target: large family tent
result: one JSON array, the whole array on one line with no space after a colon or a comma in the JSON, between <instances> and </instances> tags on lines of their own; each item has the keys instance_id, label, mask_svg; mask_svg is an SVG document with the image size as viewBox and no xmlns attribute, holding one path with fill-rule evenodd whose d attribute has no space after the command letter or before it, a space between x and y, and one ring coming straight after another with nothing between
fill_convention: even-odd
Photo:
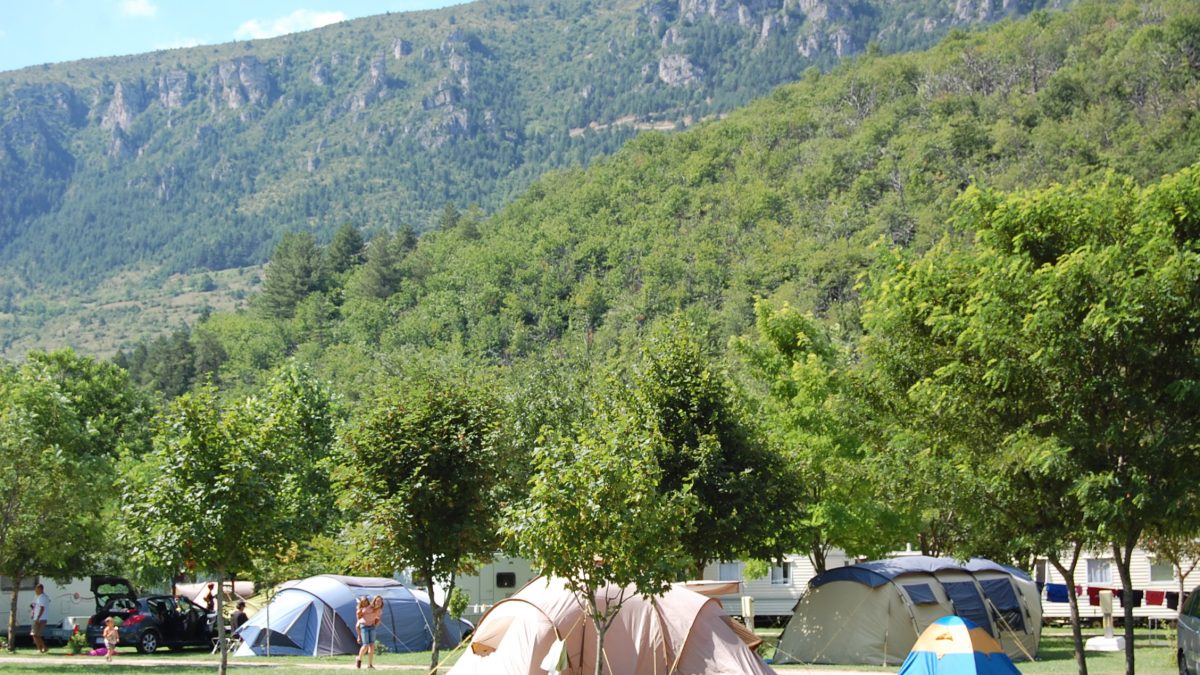
<instances>
[{"instance_id":1,"label":"large family tent","mask_svg":"<svg viewBox=\"0 0 1200 675\"><path fill-rule=\"evenodd\" d=\"M633 675L704 673L719 675L765 675L773 672L752 650L762 641L726 615L718 601L678 584L661 597L644 600L631 588L626 591L634 597L626 600L605 636L605 672ZM514 595L497 603L482 618L469 646L451 671L451 675L544 675L548 671L558 671L567 675L581 675L594 672L596 657L596 634L591 620L561 579L537 577ZM600 598L613 589L603 589L596 594Z\"/></svg>"},{"instance_id":2,"label":"large family tent","mask_svg":"<svg viewBox=\"0 0 1200 675\"><path fill-rule=\"evenodd\" d=\"M924 631L901 667L898 675L1021 675L1019 671L998 643L982 629L970 621L957 616L948 616L937 620Z\"/></svg>"},{"instance_id":3,"label":"large family tent","mask_svg":"<svg viewBox=\"0 0 1200 675\"><path fill-rule=\"evenodd\" d=\"M410 589L392 579L327 575L320 575L284 585L265 607L254 615L237 633L242 641L234 656L269 655L301 655L312 656L356 653L359 648L355 634L357 597L378 595L384 598L383 617L376 638L388 651L399 652L425 651L432 648L433 620L428 595L422 591ZM446 616L439 632L441 646L455 646L470 630L470 624Z\"/></svg>"},{"instance_id":4,"label":"large family tent","mask_svg":"<svg viewBox=\"0 0 1200 675\"><path fill-rule=\"evenodd\" d=\"M948 558L910 556L833 568L811 579L807 590L794 607L793 615L780 638L775 657L777 663L804 663L898 665L904 660L923 630L944 616L957 615L970 620L997 640L1012 660L1033 660L1037 654L1043 617L1037 586L1028 576L1018 570L983 559L972 559L964 564Z\"/></svg>"}]
</instances>

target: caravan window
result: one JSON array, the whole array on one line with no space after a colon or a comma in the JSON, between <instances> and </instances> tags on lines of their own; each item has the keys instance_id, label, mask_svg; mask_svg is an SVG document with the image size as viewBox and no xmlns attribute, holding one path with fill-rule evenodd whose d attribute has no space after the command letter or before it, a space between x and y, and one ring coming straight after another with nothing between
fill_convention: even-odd
<instances>
[{"instance_id":1,"label":"caravan window","mask_svg":"<svg viewBox=\"0 0 1200 675\"><path fill-rule=\"evenodd\" d=\"M516 576L514 572L498 572L496 575L496 579L495 586L498 588L514 588L516 585Z\"/></svg>"},{"instance_id":2,"label":"caravan window","mask_svg":"<svg viewBox=\"0 0 1200 675\"><path fill-rule=\"evenodd\" d=\"M790 577L790 562L785 561L782 565L772 566L770 572L770 580L772 584L781 585L785 585L789 583Z\"/></svg>"},{"instance_id":3,"label":"caravan window","mask_svg":"<svg viewBox=\"0 0 1200 675\"><path fill-rule=\"evenodd\" d=\"M1089 559L1087 563L1088 584L1107 584L1112 583L1111 561L1105 560Z\"/></svg>"},{"instance_id":4,"label":"caravan window","mask_svg":"<svg viewBox=\"0 0 1200 675\"><path fill-rule=\"evenodd\" d=\"M1173 582L1175 579L1175 571L1173 565L1168 562L1157 562L1150 565L1150 582Z\"/></svg>"},{"instance_id":5,"label":"caravan window","mask_svg":"<svg viewBox=\"0 0 1200 675\"><path fill-rule=\"evenodd\" d=\"M38 577L23 577L21 581L19 590L24 591L32 591L38 582ZM12 593L13 588L12 578L5 576L0 576L0 591Z\"/></svg>"},{"instance_id":6,"label":"caravan window","mask_svg":"<svg viewBox=\"0 0 1200 675\"><path fill-rule=\"evenodd\" d=\"M736 581L740 580L740 575L739 562L720 562L718 569L718 580L723 581Z\"/></svg>"}]
</instances>

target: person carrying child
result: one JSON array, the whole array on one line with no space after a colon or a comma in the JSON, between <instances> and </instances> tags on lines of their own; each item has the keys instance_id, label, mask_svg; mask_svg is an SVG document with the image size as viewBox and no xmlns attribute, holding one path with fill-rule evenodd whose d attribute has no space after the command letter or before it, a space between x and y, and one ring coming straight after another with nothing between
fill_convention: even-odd
<instances>
[{"instance_id":1,"label":"person carrying child","mask_svg":"<svg viewBox=\"0 0 1200 675\"><path fill-rule=\"evenodd\" d=\"M356 668L361 668L362 657L365 653L368 658L368 669L374 669L373 661L377 628L381 622L384 602L382 596L376 595L373 601L368 601L366 595L358 600L356 631L361 645L359 653L356 659Z\"/></svg>"}]
</instances>

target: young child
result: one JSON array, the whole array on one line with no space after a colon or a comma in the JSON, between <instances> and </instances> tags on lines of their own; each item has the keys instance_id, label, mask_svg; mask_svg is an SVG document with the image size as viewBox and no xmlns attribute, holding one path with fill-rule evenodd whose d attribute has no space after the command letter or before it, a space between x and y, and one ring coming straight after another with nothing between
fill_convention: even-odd
<instances>
[{"instance_id":1,"label":"young child","mask_svg":"<svg viewBox=\"0 0 1200 675\"><path fill-rule=\"evenodd\" d=\"M103 631L103 638L106 650L105 655L107 662L111 662L114 655L116 646L119 641L119 632L114 617L109 617L105 619L105 627Z\"/></svg>"},{"instance_id":2,"label":"young child","mask_svg":"<svg viewBox=\"0 0 1200 675\"><path fill-rule=\"evenodd\" d=\"M367 596L363 596L358 599L356 610L356 619L355 634L356 638L363 647L360 647L360 651L356 659L356 668L361 668L361 659L365 646L363 639L363 630L366 625L366 618L363 613L369 611L370 601Z\"/></svg>"}]
</instances>

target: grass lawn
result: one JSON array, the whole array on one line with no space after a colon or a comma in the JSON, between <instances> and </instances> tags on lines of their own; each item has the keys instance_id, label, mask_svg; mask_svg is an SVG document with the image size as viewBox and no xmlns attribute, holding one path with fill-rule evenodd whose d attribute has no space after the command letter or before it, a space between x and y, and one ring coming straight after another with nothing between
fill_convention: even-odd
<instances>
[{"instance_id":1,"label":"grass lawn","mask_svg":"<svg viewBox=\"0 0 1200 675\"><path fill-rule=\"evenodd\" d=\"M215 671L220 657L203 650L159 651L152 655L141 655L130 649L117 655L112 664L105 664L103 657L80 656L68 656L63 647L52 647L48 655L40 656L32 649L19 649L15 655L0 651L0 673L29 673L33 674L82 673L144 674L148 672L173 673L211 673ZM273 675L313 675L317 673L354 670L354 655L330 657L229 657L229 671L243 673L269 673ZM384 654L376 657L377 668L394 672L421 673L427 671L431 653L427 651L404 654ZM440 654L444 673L455 663L462 650L443 650Z\"/></svg>"},{"instance_id":2,"label":"grass lawn","mask_svg":"<svg viewBox=\"0 0 1200 675\"><path fill-rule=\"evenodd\" d=\"M1015 664L1024 675L1069 675L1077 672L1069 630L1046 629L1041 640L1038 660L1034 662L1019 662ZM1174 630L1152 633L1139 628L1135 640L1135 663L1138 674L1165 675L1177 673L1174 646ZM1125 675L1124 652L1113 653L1087 652L1088 675ZM778 665L773 667L780 672L802 672L812 670L839 670L881 673L896 673L900 667L859 666L801 665ZM766 641L759 652L770 658L781 629L765 629L756 631ZM1084 630L1084 639L1103 633L1097 630Z\"/></svg>"},{"instance_id":3,"label":"grass lawn","mask_svg":"<svg viewBox=\"0 0 1200 675\"><path fill-rule=\"evenodd\" d=\"M0 651L0 673L25 673L50 675L61 673L94 673L133 674L150 672L175 673L213 673L220 658L201 650L165 651L149 656L140 655L130 650L117 656L113 664L107 666L101 657L67 656L63 648L57 647L47 656L39 656L31 649L20 649L15 656ZM312 675L316 673L353 670L353 656L331 657L256 657L230 658L230 671L242 673L264 672L273 675ZM1069 632L1048 629L1043 635L1038 661L1017 663L1018 670L1027 675L1068 675L1076 672ZM1138 674L1165 675L1177 672L1174 660L1173 630L1152 634L1139 629L1137 637L1136 665ZM430 652L419 652L407 654L387 654L376 657L377 666L397 672L420 673L429 664ZM1087 662L1089 675L1124 675L1124 653L1088 653ZM869 673L895 673L899 667L775 665L780 673L839 670ZM781 629L764 629L757 631L766 641L759 652L771 657ZM460 651L442 651L442 673L455 663ZM1100 633L1087 630L1085 638Z\"/></svg>"}]
</instances>

